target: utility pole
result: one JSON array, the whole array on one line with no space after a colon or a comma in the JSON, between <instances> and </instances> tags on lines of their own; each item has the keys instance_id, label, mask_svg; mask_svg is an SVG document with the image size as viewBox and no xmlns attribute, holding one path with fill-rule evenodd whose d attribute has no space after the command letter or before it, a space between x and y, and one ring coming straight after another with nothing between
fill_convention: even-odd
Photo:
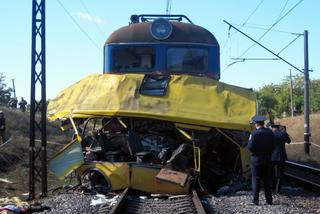
<instances>
[{"instance_id":1,"label":"utility pole","mask_svg":"<svg viewBox=\"0 0 320 214\"><path fill-rule=\"evenodd\" d=\"M47 142L46 121L46 55L45 34L46 36L45 27L45 0L32 0L32 32L31 55L31 84L30 107L29 156L29 199L34 199L36 195L36 190L41 189L41 195L46 197L47 193L47 155L46 146ZM41 135L41 142L39 143L35 141L37 133ZM36 97L36 91L41 93L40 101ZM37 183L39 183L39 189Z\"/></svg>"},{"instance_id":2,"label":"utility pole","mask_svg":"<svg viewBox=\"0 0 320 214\"><path fill-rule=\"evenodd\" d=\"M11 79L12 81L13 88L14 98L16 98L16 92L14 79Z\"/></svg>"},{"instance_id":3,"label":"utility pole","mask_svg":"<svg viewBox=\"0 0 320 214\"><path fill-rule=\"evenodd\" d=\"M289 75L290 79L290 92L291 106L291 117L294 117L293 102L293 84L292 77L292 73L291 69L289 69L290 73L290 77Z\"/></svg>"},{"instance_id":4,"label":"utility pole","mask_svg":"<svg viewBox=\"0 0 320 214\"><path fill-rule=\"evenodd\" d=\"M281 60L300 72L304 74L304 81L305 85L304 92L304 113L305 117L304 132L304 150L306 154L309 154L310 146L310 135L311 137L310 130L309 109L309 74L308 53L308 32L306 29L304 32L304 69L302 70L295 66L291 63L283 58L278 54L277 54L266 47L240 30L238 29L228 22L224 20L225 23L229 25L229 29L232 28L239 32L243 35L257 44L261 47Z\"/></svg>"},{"instance_id":5,"label":"utility pole","mask_svg":"<svg viewBox=\"0 0 320 214\"><path fill-rule=\"evenodd\" d=\"M304 132L304 150L306 154L309 154L310 146L310 129L309 110L309 71L308 52L308 32L306 29L304 32L304 81L305 85L304 92L304 113L305 117Z\"/></svg>"},{"instance_id":6,"label":"utility pole","mask_svg":"<svg viewBox=\"0 0 320 214\"><path fill-rule=\"evenodd\" d=\"M167 0L166 9L166 15L170 15L171 14L171 10L172 0Z\"/></svg>"}]
</instances>

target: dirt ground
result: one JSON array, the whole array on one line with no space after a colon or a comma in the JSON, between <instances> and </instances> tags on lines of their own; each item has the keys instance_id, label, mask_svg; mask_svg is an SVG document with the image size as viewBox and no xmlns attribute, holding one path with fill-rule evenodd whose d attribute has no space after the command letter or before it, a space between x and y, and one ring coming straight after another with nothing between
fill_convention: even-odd
<instances>
[{"instance_id":1,"label":"dirt ground","mask_svg":"<svg viewBox=\"0 0 320 214\"><path fill-rule=\"evenodd\" d=\"M11 137L13 141L0 148L0 198L16 196L20 197L22 193L28 193L28 179L29 170L28 172L29 154L29 115L30 114L4 108L0 108L4 112L6 120L6 132L7 138ZM58 123L48 123L47 129L48 131L47 137L49 141L65 144L70 138L68 135L60 131ZM48 159L59 150L62 146L54 144L47 144L47 151ZM63 184L59 180L50 173L48 174L48 184L49 188ZM39 135L36 135L36 139L40 139Z\"/></svg>"}]
</instances>

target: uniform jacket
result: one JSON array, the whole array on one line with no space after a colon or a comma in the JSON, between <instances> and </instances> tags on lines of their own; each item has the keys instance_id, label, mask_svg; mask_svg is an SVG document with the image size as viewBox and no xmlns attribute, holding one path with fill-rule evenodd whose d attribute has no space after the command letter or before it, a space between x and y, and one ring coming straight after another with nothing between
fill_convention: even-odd
<instances>
[{"instance_id":1,"label":"uniform jacket","mask_svg":"<svg viewBox=\"0 0 320 214\"><path fill-rule=\"evenodd\" d=\"M277 130L274 132L275 140L275 147L272 153L272 161L283 161L287 160L287 156L285 148L285 143L290 143L291 141L290 137L289 136L286 132L283 132L279 130Z\"/></svg>"},{"instance_id":2,"label":"uniform jacket","mask_svg":"<svg viewBox=\"0 0 320 214\"><path fill-rule=\"evenodd\" d=\"M3 117L1 118L0 119L0 131L4 131L6 128L5 122L5 118Z\"/></svg>"},{"instance_id":3,"label":"uniform jacket","mask_svg":"<svg viewBox=\"0 0 320 214\"><path fill-rule=\"evenodd\" d=\"M252 132L248 143L248 148L250 152L251 156L251 163L254 165L259 165L270 164L271 162L271 157L275 142L273 132L269 129L263 127L255 130Z\"/></svg>"}]
</instances>

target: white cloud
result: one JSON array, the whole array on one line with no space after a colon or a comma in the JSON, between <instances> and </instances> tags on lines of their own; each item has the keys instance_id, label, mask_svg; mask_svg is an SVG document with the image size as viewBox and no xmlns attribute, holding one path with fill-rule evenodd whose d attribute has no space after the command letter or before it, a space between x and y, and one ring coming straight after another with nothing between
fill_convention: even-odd
<instances>
[{"instance_id":1,"label":"white cloud","mask_svg":"<svg viewBox=\"0 0 320 214\"><path fill-rule=\"evenodd\" d=\"M74 16L76 16L82 19L90 22L95 22L93 23L99 24L99 25L104 23L104 20L98 17L90 15L90 14L82 12L76 12L71 14Z\"/></svg>"}]
</instances>

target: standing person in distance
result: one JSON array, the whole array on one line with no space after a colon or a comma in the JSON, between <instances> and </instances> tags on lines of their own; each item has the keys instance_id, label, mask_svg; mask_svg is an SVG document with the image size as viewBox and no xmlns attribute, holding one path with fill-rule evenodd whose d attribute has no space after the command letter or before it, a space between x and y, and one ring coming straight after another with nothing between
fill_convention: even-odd
<instances>
[{"instance_id":1,"label":"standing person in distance","mask_svg":"<svg viewBox=\"0 0 320 214\"><path fill-rule=\"evenodd\" d=\"M261 182L263 180L265 196L267 204L272 205L271 180L272 170L271 157L274 146L274 135L272 131L264 126L264 122L267 118L264 116L256 116L252 118L252 120L256 129L251 133L248 144L248 148L250 152L251 167L252 173L252 184L253 202L255 205L259 205L259 194Z\"/></svg>"},{"instance_id":2,"label":"standing person in distance","mask_svg":"<svg viewBox=\"0 0 320 214\"><path fill-rule=\"evenodd\" d=\"M0 111L0 145L4 143L5 141L5 134L6 126L5 117L3 111Z\"/></svg>"},{"instance_id":3,"label":"standing person in distance","mask_svg":"<svg viewBox=\"0 0 320 214\"><path fill-rule=\"evenodd\" d=\"M25 98L21 97L21 99L18 104L19 106L20 111L25 112L26 110L27 101L23 99Z\"/></svg>"},{"instance_id":4,"label":"standing person in distance","mask_svg":"<svg viewBox=\"0 0 320 214\"><path fill-rule=\"evenodd\" d=\"M285 146L286 143L291 143L291 140L287 132L283 131L280 130L280 125L274 123L271 127L275 137L275 145L274 149L272 153L273 176L273 186L275 186L275 193L278 194L280 193L281 185L282 180L284 172L284 166L286 159L287 161L287 156Z\"/></svg>"}]
</instances>

